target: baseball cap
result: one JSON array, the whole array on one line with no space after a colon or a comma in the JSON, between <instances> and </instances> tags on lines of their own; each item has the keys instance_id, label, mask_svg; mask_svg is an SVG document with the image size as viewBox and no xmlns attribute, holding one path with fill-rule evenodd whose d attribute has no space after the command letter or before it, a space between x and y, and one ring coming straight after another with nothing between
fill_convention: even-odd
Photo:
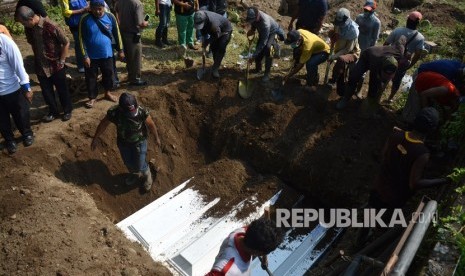
<instances>
[{"instance_id":1,"label":"baseball cap","mask_svg":"<svg viewBox=\"0 0 465 276\"><path fill-rule=\"evenodd\" d=\"M246 16L246 20L247 22L251 22L255 21L256 17L257 17L256 10L257 9L252 8L248 8L247 11Z\"/></svg>"},{"instance_id":2,"label":"baseball cap","mask_svg":"<svg viewBox=\"0 0 465 276\"><path fill-rule=\"evenodd\" d=\"M196 11L194 17L194 22L195 28L196 30L200 30L204 27L207 16L205 12L203 11Z\"/></svg>"},{"instance_id":3,"label":"baseball cap","mask_svg":"<svg viewBox=\"0 0 465 276\"><path fill-rule=\"evenodd\" d=\"M433 131L437 128L439 121L439 114L437 110L435 108L431 107L426 107L421 110L417 115L413 123L413 129L421 133L427 134Z\"/></svg>"},{"instance_id":4,"label":"baseball cap","mask_svg":"<svg viewBox=\"0 0 465 276\"><path fill-rule=\"evenodd\" d=\"M341 25L347 21L350 17L350 12L348 9L344 8L341 8L337 11L334 23L337 25Z\"/></svg>"},{"instance_id":5,"label":"baseball cap","mask_svg":"<svg viewBox=\"0 0 465 276\"><path fill-rule=\"evenodd\" d=\"M133 95L125 92L123 93L122 93L119 99L119 106L125 113L128 117L134 117L137 115L138 111L138 107L136 99Z\"/></svg>"},{"instance_id":6,"label":"baseball cap","mask_svg":"<svg viewBox=\"0 0 465 276\"><path fill-rule=\"evenodd\" d=\"M418 21L422 20L422 15L421 13L417 11L414 11L410 13L407 18L408 19L412 21Z\"/></svg>"},{"instance_id":7,"label":"baseball cap","mask_svg":"<svg viewBox=\"0 0 465 276\"><path fill-rule=\"evenodd\" d=\"M368 0L364 5L363 9L369 11L373 11L377 8L377 4L376 1L372 0Z\"/></svg>"},{"instance_id":8,"label":"baseball cap","mask_svg":"<svg viewBox=\"0 0 465 276\"><path fill-rule=\"evenodd\" d=\"M389 56L385 58L382 63L382 71L389 74L395 73L398 67L398 63L396 59L392 56Z\"/></svg>"},{"instance_id":9,"label":"baseball cap","mask_svg":"<svg viewBox=\"0 0 465 276\"><path fill-rule=\"evenodd\" d=\"M300 39L301 35L300 34L297 30L291 30L287 35L287 37L284 43L288 45L296 42Z\"/></svg>"},{"instance_id":10,"label":"baseball cap","mask_svg":"<svg viewBox=\"0 0 465 276\"><path fill-rule=\"evenodd\" d=\"M91 0L90 2L90 6L105 6L105 4L104 0Z\"/></svg>"}]
</instances>

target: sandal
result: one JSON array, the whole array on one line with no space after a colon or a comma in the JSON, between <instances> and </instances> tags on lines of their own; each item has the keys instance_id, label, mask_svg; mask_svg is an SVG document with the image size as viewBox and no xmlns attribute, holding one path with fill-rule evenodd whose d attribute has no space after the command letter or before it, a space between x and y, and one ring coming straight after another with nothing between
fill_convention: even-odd
<instances>
[{"instance_id":1,"label":"sandal","mask_svg":"<svg viewBox=\"0 0 465 276\"><path fill-rule=\"evenodd\" d=\"M85 103L85 106L88 108L92 108L96 100L94 99L93 99L89 100L89 101Z\"/></svg>"},{"instance_id":2,"label":"sandal","mask_svg":"<svg viewBox=\"0 0 465 276\"><path fill-rule=\"evenodd\" d=\"M112 102L118 102L118 97L110 93L106 93L105 95L105 99L106 99Z\"/></svg>"}]
</instances>

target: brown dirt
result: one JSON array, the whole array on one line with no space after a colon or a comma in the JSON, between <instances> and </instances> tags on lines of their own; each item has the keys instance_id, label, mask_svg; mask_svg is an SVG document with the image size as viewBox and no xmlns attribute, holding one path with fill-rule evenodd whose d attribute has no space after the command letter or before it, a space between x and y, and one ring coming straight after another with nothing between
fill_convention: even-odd
<instances>
[{"instance_id":1,"label":"brown dirt","mask_svg":"<svg viewBox=\"0 0 465 276\"><path fill-rule=\"evenodd\" d=\"M32 115L36 141L29 149L21 147L12 158L3 150L0 159L0 234L2 238L0 242L0 275L168 275L168 271L159 264L154 263L141 247L126 240L114 224L143 207L190 177L194 176L193 184L207 197L219 197L234 205L245 196L254 194L267 199L286 184L298 190L297 196L303 194L312 199L312 204L319 206L359 206L367 197L369 187L378 167L379 152L395 121L395 115L386 110L381 120L367 120L358 118L358 103L353 101L345 112L337 112L334 107L338 97L334 93L326 94L324 88L308 89L300 85L301 79L297 78L285 88L284 100L277 102L272 99L271 90L279 86L279 78L264 86L257 81L258 88L250 99L244 100L236 96L237 81L243 74L235 69L226 69L220 81L207 80L200 82L195 79L195 68L168 73L161 68L142 72L151 84L146 88L134 89L123 86L118 93L128 89L136 94L141 104L150 108L162 140L160 149L149 142L149 158L154 160L158 171L152 192L142 193L137 186L129 187L123 185L126 170L119 156L114 127L110 125L96 151L90 151L90 142L98 123L112 103L100 100L92 110L83 108L85 95L74 95L75 110L71 121L42 124L39 119L47 112L36 84ZM30 48L22 38L16 38L29 69L31 64ZM278 1L255 1L266 10L277 9ZM359 1L346 2L354 14L359 8ZM290 206L293 200L283 200L283 206ZM282 76L286 69L274 73Z\"/></svg>"}]
</instances>

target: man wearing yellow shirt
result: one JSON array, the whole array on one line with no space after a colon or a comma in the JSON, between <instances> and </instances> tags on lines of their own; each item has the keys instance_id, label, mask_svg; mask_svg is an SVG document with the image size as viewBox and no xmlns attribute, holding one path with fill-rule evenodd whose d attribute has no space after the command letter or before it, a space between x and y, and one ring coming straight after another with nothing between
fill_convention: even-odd
<instances>
[{"instance_id":1,"label":"man wearing yellow shirt","mask_svg":"<svg viewBox=\"0 0 465 276\"><path fill-rule=\"evenodd\" d=\"M308 31L301 29L297 30L293 30L288 33L285 43L291 46L293 50L294 64L289 73L284 78L283 83L287 82L289 78L296 74L305 64L307 71L307 85L314 86L318 84L318 65L326 61L328 58L330 50L330 46L318 36Z\"/></svg>"}]
</instances>

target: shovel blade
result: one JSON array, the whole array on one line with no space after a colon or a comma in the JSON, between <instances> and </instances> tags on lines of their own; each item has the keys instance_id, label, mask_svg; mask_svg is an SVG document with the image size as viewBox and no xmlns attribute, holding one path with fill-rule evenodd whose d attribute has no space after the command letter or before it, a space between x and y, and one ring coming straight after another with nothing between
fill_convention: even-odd
<instances>
[{"instance_id":1,"label":"shovel blade","mask_svg":"<svg viewBox=\"0 0 465 276\"><path fill-rule=\"evenodd\" d=\"M205 73L205 69L203 68L199 69L197 71L197 79L200 80L204 77Z\"/></svg>"},{"instance_id":2,"label":"shovel blade","mask_svg":"<svg viewBox=\"0 0 465 276\"><path fill-rule=\"evenodd\" d=\"M248 82L244 81L239 81L238 86L238 92L241 97L245 99L251 97L253 90L252 86Z\"/></svg>"},{"instance_id":3,"label":"shovel blade","mask_svg":"<svg viewBox=\"0 0 465 276\"><path fill-rule=\"evenodd\" d=\"M186 68L191 68L194 64L194 60L190 58L184 58L184 61Z\"/></svg>"}]
</instances>

